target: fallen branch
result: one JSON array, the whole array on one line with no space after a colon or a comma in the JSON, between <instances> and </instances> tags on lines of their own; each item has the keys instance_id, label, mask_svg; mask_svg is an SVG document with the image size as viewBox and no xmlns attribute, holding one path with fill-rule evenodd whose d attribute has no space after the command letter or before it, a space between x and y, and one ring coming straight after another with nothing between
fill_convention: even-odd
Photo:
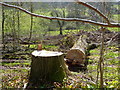
<instances>
[{"instance_id":1,"label":"fallen branch","mask_svg":"<svg viewBox=\"0 0 120 90\"><path fill-rule=\"evenodd\" d=\"M40 15L33 13L31 13L31 12L20 7L14 5L10 5L2 2L0 2L0 6L1 5L14 8L17 9L18 9L26 13L35 17L45 18L46 19L57 20L70 21L76 21L81 22L88 23L100 26L107 27L120 27L120 24L116 23L112 23L108 24L109 23L103 23L90 20L85 19L73 18L66 18L56 17L52 17L48 16Z\"/></svg>"}]
</instances>

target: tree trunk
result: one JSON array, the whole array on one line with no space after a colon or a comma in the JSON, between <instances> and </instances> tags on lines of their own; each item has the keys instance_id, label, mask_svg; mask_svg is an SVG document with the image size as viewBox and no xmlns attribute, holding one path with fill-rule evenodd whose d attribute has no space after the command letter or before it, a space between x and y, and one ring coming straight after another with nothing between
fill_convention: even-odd
<instances>
[{"instance_id":1,"label":"tree trunk","mask_svg":"<svg viewBox=\"0 0 120 90\"><path fill-rule=\"evenodd\" d=\"M3 52L5 50L5 46L4 39L5 34L4 29L4 25L5 19L4 10L4 6L2 6L2 38L3 48Z\"/></svg>"},{"instance_id":2,"label":"tree trunk","mask_svg":"<svg viewBox=\"0 0 120 90\"><path fill-rule=\"evenodd\" d=\"M80 38L78 40L73 46L67 53L66 58L66 62L68 66L73 68L74 66L77 67L83 67L87 65L87 56L86 58L87 54L87 51L88 45L86 41L86 36L80 36Z\"/></svg>"},{"instance_id":3,"label":"tree trunk","mask_svg":"<svg viewBox=\"0 0 120 90\"><path fill-rule=\"evenodd\" d=\"M32 57L31 70L30 74L29 81L27 88L29 88L32 86L30 85L31 83L34 84L39 83L39 85L41 81L45 81L44 83L49 81L52 82L56 81L58 82L62 82L64 78L66 75L67 68L66 68L64 60L64 56L63 53L59 52L55 52L42 50L40 51L36 51L32 52Z\"/></svg>"},{"instance_id":4,"label":"tree trunk","mask_svg":"<svg viewBox=\"0 0 120 90\"><path fill-rule=\"evenodd\" d=\"M19 50L20 48L20 39L19 41L20 37L20 12L21 11L17 10L17 30L18 28L17 33L17 40L18 46L17 46ZM20 6L20 2L16 3L19 5L17 6Z\"/></svg>"},{"instance_id":5,"label":"tree trunk","mask_svg":"<svg viewBox=\"0 0 120 90\"><path fill-rule=\"evenodd\" d=\"M30 30L28 44L29 42L30 43L32 36L33 28L33 16L31 16L31 17L30 21L31 19L30 25L31 23L30 28ZM32 4L34 3L31 2L30 10L31 9L30 11L33 12L33 5ZM28 46L29 49L30 45L30 44Z\"/></svg>"},{"instance_id":6,"label":"tree trunk","mask_svg":"<svg viewBox=\"0 0 120 90\"><path fill-rule=\"evenodd\" d=\"M60 35L63 35L62 30L62 26L60 26Z\"/></svg>"},{"instance_id":7,"label":"tree trunk","mask_svg":"<svg viewBox=\"0 0 120 90\"><path fill-rule=\"evenodd\" d=\"M13 52L17 50L17 46L19 46L16 44L19 44L15 41L17 40L16 37L17 37L16 34L15 19L15 13L16 15L15 9L13 9L13 13L11 14L13 14L12 21L12 29L13 41Z\"/></svg>"},{"instance_id":8,"label":"tree trunk","mask_svg":"<svg viewBox=\"0 0 120 90\"><path fill-rule=\"evenodd\" d=\"M105 37L104 36L105 32L105 28L103 27L101 27L101 32L102 30L101 37L101 44L100 55L99 62L100 76L100 88L103 88L104 86L104 82L103 78L104 72L104 50L105 52L104 47L104 43ZM106 8L105 1L103 0L102 5L103 6L102 8L103 10L102 9L103 13L106 13ZM101 21L106 22L104 20Z\"/></svg>"}]
</instances>

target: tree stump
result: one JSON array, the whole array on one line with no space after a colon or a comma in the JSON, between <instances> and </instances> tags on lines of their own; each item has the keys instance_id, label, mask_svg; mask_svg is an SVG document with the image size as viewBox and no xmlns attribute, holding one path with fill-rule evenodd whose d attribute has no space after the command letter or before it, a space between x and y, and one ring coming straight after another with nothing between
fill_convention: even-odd
<instances>
[{"instance_id":1,"label":"tree stump","mask_svg":"<svg viewBox=\"0 0 120 90\"><path fill-rule=\"evenodd\" d=\"M88 38L84 35L80 36L80 37L70 50L68 51L65 58L67 59L65 60L69 68L79 67L83 67L86 66L86 58L87 54L86 51L87 53L88 43L86 42L86 38Z\"/></svg>"},{"instance_id":2,"label":"tree stump","mask_svg":"<svg viewBox=\"0 0 120 90\"><path fill-rule=\"evenodd\" d=\"M29 83L39 83L39 81L48 81L52 82L56 81L58 82L62 82L65 76L66 76L66 72L67 68L66 68L64 60L64 56L63 53L59 52L47 51L43 50L39 51L35 50L37 51L32 52L32 58L31 69L29 79Z\"/></svg>"}]
</instances>

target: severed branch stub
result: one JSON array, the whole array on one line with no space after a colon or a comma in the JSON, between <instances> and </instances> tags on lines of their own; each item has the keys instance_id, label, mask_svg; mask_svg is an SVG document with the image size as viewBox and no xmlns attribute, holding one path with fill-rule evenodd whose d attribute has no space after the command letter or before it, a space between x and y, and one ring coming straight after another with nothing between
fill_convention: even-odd
<instances>
[{"instance_id":1,"label":"severed branch stub","mask_svg":"<svg viewBox=\"0 0 120 90\"><path fill-rule=\"evenodd\" d=\"M42 84L39 82L43 81L50 82L58 81L56 82L62 82L64 78L66 75L67 69L65 64L64 57L63 53L59 52L57 52L42 50L41 51L35 50L37 51L33 51L32 54L32 58L31 69L30 73L29 80L27 87L28 88L32 88L30 87L34 84L35 85L39 84L38 85Z\"/></svg>"}]
</instances>

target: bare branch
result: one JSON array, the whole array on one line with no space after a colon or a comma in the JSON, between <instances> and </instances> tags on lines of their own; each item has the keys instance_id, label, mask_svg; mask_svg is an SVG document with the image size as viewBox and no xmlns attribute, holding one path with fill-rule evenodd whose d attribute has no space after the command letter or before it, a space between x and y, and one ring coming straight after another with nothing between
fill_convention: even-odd
<instances>
[{"instance_id":1,"label":"bare branch","mask_svg":"<svg viewBox=\"0 0 120 90\"><path fill-rule=\"evenodd\" d=\"M110 24L110 22L108 18L101 12L96 8L89 4L84 2L82 2L78 0L76 0L78 4L84 5L85 6L89 8L90 9L94 10L96 12L107 21L108 24Z\"/></svg>"},{"instance_id":2,"label":"bare branch","mask_svg":"<svg viewBox=\"0 0 120 90\"><path fill-rule=\"evenodd\" d=\"M35 17L38 17L52 20L56 20L69 21L76 21L81 22L88 23L100 26L107 27L120 27L120 24L116 23L110 23L112 24L105 23L97 22L90 20L85 19L73 18L66 18L56 17L52 17L48 16L40 15L33 13L31 13L31 12L20 7L14 5L10 5L2 2L0 2L0 6L1 5L14 8L17 9L18 9L26 13Z\"/></svg>"}]
</instances>

